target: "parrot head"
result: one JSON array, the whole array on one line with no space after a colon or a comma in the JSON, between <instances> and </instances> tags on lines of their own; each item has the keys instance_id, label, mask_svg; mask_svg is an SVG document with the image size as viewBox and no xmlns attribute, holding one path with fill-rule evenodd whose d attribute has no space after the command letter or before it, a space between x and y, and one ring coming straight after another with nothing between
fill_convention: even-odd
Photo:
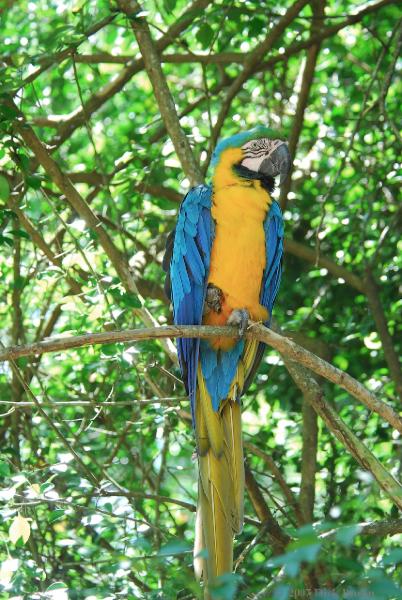
<instances>
[{"instance_id":1,"label":"parrot head","mask_svg":"<svg viewBox=\"0 0 402 600\"><path fill-rule=\"evenodd\" d=\"M210 165L214 166L218 165L225 152L231 149L236 149L240 151L236 156L236 161L233 168L240 177L253 179L274 178L279 175L280 177L280 185L284 182L291 168L291 159L287 143L278 132L263 126L258 126L246 132L242 132L220 141L217 145Z\"/></svg>"}]
</instances>

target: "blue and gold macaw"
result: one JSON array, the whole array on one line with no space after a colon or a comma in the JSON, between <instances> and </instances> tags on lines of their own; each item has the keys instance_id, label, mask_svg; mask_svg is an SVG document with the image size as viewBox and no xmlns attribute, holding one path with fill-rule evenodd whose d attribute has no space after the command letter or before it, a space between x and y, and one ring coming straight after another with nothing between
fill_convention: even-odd
<instances>
[{"instance_id":1,"label":"blue and gold macaw","mask_svg":"<svg viewBox=\"0 0 402 600\"><path fill-rule=\"evenodd\" d=\"M174 324L239 325L239 339L220 337L208 340L178 339L177 344L181 373L190 398L199 465L199 496L196 521L195 562L196 574L209 582L219 575L232 570L233 558L233 535L241 531L243 522L244 473L241 427L240 395L247 389L263 355L264 344L242 338L249 319L269 324L275 299L280 283L283 246L283 222L279 206L271 197L275 177L280 174L280 184L286 178L291 162L287 144L268 128L259 127L218 142L212 161L213 168L212 185L201 185L190 190L181 203L176 228L168 237L164 268L168 271L166 289L172 301Z\"/></svg>"}]
</instances>

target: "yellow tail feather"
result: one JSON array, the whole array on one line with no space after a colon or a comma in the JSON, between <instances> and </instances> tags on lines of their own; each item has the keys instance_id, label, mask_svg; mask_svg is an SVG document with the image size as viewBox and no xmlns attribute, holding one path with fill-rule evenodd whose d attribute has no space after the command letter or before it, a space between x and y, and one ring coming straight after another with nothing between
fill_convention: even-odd
<instances>
[{"instance_id":1,"label":"yellow tail feather","mask_svg":"<svg viewBox=\"0 0 402 600\"><path fill-rule=\"evenodd\" d=\"M242 357L239 361L235 376L226 399L222 401L218 413L213 410L210 396L199 364L197 374L197 389L195 413L197 446L199 467L198 503L197 510L194 555L194 565L196 576L203 579L206 586L218 576L226 572L231 572L233 567L233 536L242 531L244 511L244 466L241 424L241 409L238 401L248 374L252 367L259 342L246 341Z\"/></svg>"},{"instance_id":2,"label":"yellow tail feather","mask_svg":"<svg viewBox=\"0 0 402 600\"><path fill-rule=\"evenodd\" d=\"M197 374L196 421L196 431L199 465L199 485L196 527L196 538L194 552L194 563L196 575L203 578L205 583L226 572L231 572L233 567L233 536L241 531L243 522L244 472L241 427L241 408L236 400L244 382L245 370L242 360L240 361L235 378L230 390L228 398L222 402L219 412L213 410L210 397L199 365ZM207 558L196 558L202 549L207 550Z\"/></svg>"}]
</instances>

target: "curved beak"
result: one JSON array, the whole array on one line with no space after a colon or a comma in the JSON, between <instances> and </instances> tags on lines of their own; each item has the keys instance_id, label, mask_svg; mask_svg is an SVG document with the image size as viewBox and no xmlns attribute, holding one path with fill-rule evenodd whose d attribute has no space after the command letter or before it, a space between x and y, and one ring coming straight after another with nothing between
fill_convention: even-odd
<instances>
[{"instance_id":1,"label":"curved beak","mask_svg":"<svg viewBox=\"0 0 402 600\"><path fill-rule=\"evenodd\" d=\"M282 185L286 179L291 167L292 162L287 143L282 140L280 143L272 152L268 157L264 158L259 167L258 171L267 176L275 177L280 174L280 180L279 185Z\"/></svg>"}]
</instances>

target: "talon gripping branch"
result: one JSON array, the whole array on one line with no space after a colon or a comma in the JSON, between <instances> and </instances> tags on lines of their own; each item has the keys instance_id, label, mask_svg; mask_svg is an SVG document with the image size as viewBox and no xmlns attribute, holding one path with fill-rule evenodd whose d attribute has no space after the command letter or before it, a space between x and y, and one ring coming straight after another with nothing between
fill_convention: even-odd
<instances>
[{"instance_id":1,"label":"talon gripping branch","mask_svg":"<svg viewBox=\"0 0 402 600\"><path fill-rule=\"evenodd\" d=\"M172 301L175 324L239 325L240 340L222 337L211 340L181 339L177 340L179 360L183 379L190 398L199 464L199 495L196 520L195 565L196 574L207 582L233 569L233 536L241 531L243 523L244 472L242 442L240 397L250 384L263 355L264 344L242 338L249 319L269 324L273 306L280 282L283 245L283 222L279 206L271 197L275 177L279 175L281 184L289 171L291 162L287 144L268 128L258 127L250 131L240 133L218 143L212 161L213 170L212 185L192 188L182 201L176 227L168 238L164 266L167 272L166 290Z\"/></svg>"}]
</instances>

